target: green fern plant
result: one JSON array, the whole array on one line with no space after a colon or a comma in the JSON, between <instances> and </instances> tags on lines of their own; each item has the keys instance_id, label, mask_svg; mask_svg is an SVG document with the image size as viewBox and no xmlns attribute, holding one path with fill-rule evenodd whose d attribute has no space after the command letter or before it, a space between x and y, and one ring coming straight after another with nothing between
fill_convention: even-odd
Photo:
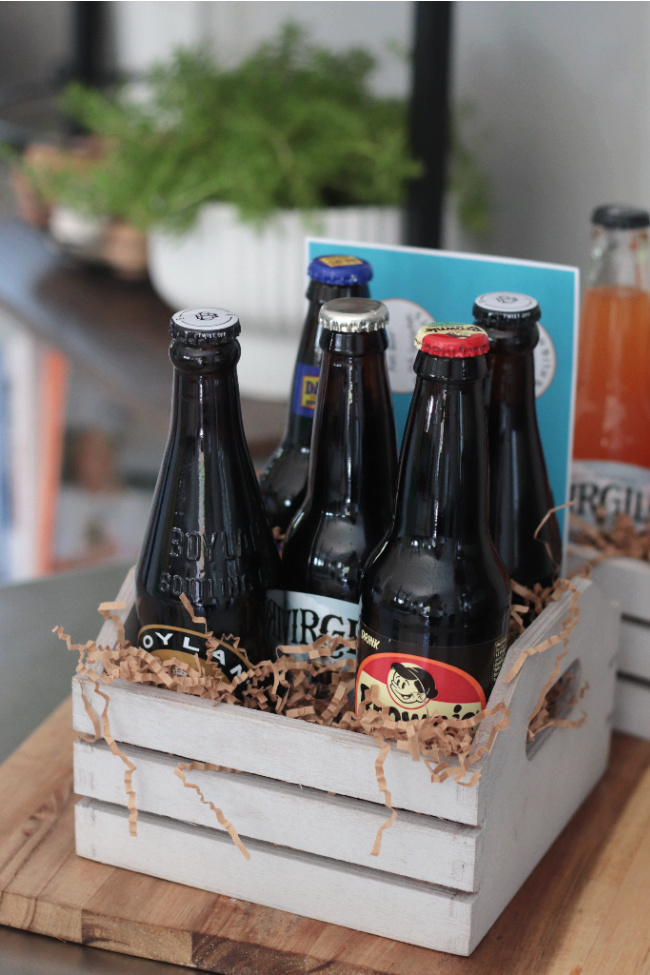
<instances>
[{"instance_id":1,"label":"green fern plant","mask_svg":"<svg viewBox=\"0 0 650 975\"><path fill-rule=\"evenodd\" d=\"M222 69L205 50L179 50L169 64L156 66L148 79L145 98L135 99L132 88L122 88L110 95L79 85L69 86L62 101L65 111L103 141L106 155L93 166L67 165L26 173L43 196L90 214L111 214L145 231L155 226L180 231L193 224L199 207L208 200L234 204L244 219L262 221L279 208L311 210L329 206L356 205L398 205L403 202L407 181L420 175L423 167L408 152L407 107L403 100L373 95L368 84L375 60L361 48L335 54L310 42L302 28L287 24L273 41L265 43L233 70Z\"/></svg>"}]
</instances>

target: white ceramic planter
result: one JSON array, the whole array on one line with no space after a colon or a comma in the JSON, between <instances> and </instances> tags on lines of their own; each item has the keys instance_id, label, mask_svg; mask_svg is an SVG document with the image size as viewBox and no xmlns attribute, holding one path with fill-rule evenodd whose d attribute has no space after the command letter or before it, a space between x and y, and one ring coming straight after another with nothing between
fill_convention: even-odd
<instances>
[{"instance_id":1,"label":"white ceramic planter","mask_svg":"<svg viewBox=\"0 0 650 975\"><path fill-rule=\"evenodd\" d=\"M155 232L149 236L149 270L152 282L159 295L175 309L204 305L224 307L238 314L242 322L242 357L238 371L242 394L265 399L284 399L288 397L297 345L305 312L306 268L305 236L316 236L348 241L395 245L402 242L402 212L396 208L366 207L322 210L306 217L301 211L282 211L260 228L240 221L235 206L213 203L204 205L192 230L180 237Z\"/></svg>"}]
</instances>

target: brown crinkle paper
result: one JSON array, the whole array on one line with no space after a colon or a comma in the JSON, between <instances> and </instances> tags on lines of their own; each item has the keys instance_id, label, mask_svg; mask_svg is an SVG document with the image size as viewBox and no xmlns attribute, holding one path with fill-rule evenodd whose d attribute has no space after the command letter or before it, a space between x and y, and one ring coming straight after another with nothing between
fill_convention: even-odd
<instances>
[{"instance_id":1,"label":"brown crinkle paper","mask_svg":"<svg viewBox=\"0 0 650 975\"><path fill-rule=\"evenodd\" d=\"M567 617L563 620L560 632L554 636L522 652L508 672L500 678L507 684L517 676L528 657L545 651L559 644L566 644L570 635L577 625L580 613L579 606L579 591L570 580L559 578L553 586L544 589L537 583L532 591L512 580L513 597L520 598L523 602L511 604L510 621L510 643L549 605L567 592L573 592Z\"/></svg>"},{"instance_id":2,"label":"brown crinkle paper","mask_svg":"<svg viewBox=\"0 0 650 975\"><path fill-rule=\"evenodd\" d=\"M600 511L600 522L596 526L586 523L572 514L571 519L571 539L575 544L594 547L600 554L587 562L581 571L585 574L589 567L609 558L618 557L629 557L650 562L650 523L639 531L629 515L619 514L611 525L607 525L605 518L605 511Z\"/></svg>"},{"instance_id":3,"label":"brown crinkle paper","mask_svg":"<svg viewBox=\"0 0 650 975\"><path fill-rule=\"evenodd\" d=\"M498 734L510 725L509 709L502 703L468 719L445 718L438 714L416 721L395 721L385 708L379 710L374 688L362 714L356 716L352 702L356 675L355 659L330 659L342 646L354 650L356 642L323 635L311 645L281 647L277 661L265 661L229 681L214 663L212 674L198 671L186 676L184 663L176 658L163 661L127 641L123 625L115 613L127 607L122 603L101 603L99 613L116 624L118 639L114 647L100 646L93 641L75 645L60 626L54 630L70 649L79 653L77 673L90 679L94 692L105 700L100 719L84 695L84 703L95 730L93 741L103 736L112 752L125 764L125 788L128 798L130 833L137 835L137 810L132 778L135 766L112 738L108 716L109 697L100 688L116 679L161 687L211 700L214 704L225 703L266 711L309 722L373 736L379 749L375 765L376 779L390 815L378 830L371 853L376 856L380 852L382 833L397 819L383 766L393 746L425 764L431 784L453 778L459 786L473 787L481 776L473 766L490 751ZM552 588L529 590L513 582L510 636L511 642L551 603L571 589L574 595L560 634L522 653L504 679L513 680L529 656L567 641L578 620L578 592L568 580L561 579ZM560 697L555 688L564 654L560 655L548 685L543 689L528 726L529 739L548 726L574 727L581 724L556 717L553 702ZM196 791L201 801L209 807L245 857L250 857L234 826L185 774L194 770L236 771L198 762L179 762L174 771L185 787ZM218 647L238 647L238 638L226 637L219 639L209 634L207 645L209 661ZM476 730L483 721L494 718L486 744L471 750ZM196 616L186 596L181 598L190 618L207 632L205 618Z\"/></svg>"},{"instance_id":4,"label":"brown crinkle paper","mask_svg":"<svg viewBox=\"0 0 650 975\"><path fill-rule=\"evenodd\" d=\"M590 686L586 684L579 688L572 686L575 679L573 674L568 671L560 677L562 664L567 652L563 651L559 656L548 680L541 690L536 706L529 718L527 731L528 735L528 740L532 742L541 732L551 727L578 728L582 726L586 720L587 714L583 711L579 719L569 719L562 716L570 711L584 696Z\"/></svg>"}]
</instances>

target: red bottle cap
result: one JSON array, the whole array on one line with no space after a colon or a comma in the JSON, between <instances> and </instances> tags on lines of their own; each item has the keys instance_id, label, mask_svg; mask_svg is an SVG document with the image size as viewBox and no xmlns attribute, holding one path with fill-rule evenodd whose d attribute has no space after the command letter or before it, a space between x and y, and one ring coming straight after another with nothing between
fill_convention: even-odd
<instances>
[{"instance_id":1,"label":"red bottle cap","mask_svg":"<svg viewBox=\"0 0 650 975\"><path fill-rule=\"evenodd\" d=\"M452 322L434 323L421 327L417 333L415 340L415 347L427 354L451 358L464 358L487 354L490 350L489 339L485 330L475 325Z\"/></svg>"}]
</instances>

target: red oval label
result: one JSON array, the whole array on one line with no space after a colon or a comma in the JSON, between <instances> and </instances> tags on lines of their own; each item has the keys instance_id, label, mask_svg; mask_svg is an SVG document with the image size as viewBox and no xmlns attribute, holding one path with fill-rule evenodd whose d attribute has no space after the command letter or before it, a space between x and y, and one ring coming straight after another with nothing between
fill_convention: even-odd
<instances>
[{"instance_id":1,"label":"red oval label","mask_svg":"<svg viewBox=\"0 0 650 975\"><path fill-rule=\"evenodd\" d=\"M445 717L467 718L472 717L486 706L485 694L480 684L468 673L449 664L415 655L395 653L378 653L367 657L359 667L356 685L356 702L357 712L363 711L362 702L370 702L369 706L379 710L387 706L395 720L408 720L429 716L436 712Z\"/></svg>"}]
</instances>

